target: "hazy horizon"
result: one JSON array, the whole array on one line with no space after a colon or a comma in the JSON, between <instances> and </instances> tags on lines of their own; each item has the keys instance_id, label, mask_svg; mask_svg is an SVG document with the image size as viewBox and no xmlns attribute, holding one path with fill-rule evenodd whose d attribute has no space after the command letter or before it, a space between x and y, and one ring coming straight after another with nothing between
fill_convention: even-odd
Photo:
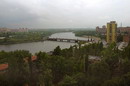
<instances>
[{"instance_id":1,"label":"hazy horizon","mask_svg":"<svg viewBox=\"0 0 130 86\"><path fill-rule=\"evenodd\" d=\"M94 28L97 26L103 27L102 26L102 25L106 25L107 22L112 21L116 21L118 24L118 28L122 22L122 26L130 26L130 14L129 16L130 10L128 10L130 2L129 0L1 0L0 3L0 27L15 28L21 28L19 27L28 28Z\"/></svg>"}]
</instances>

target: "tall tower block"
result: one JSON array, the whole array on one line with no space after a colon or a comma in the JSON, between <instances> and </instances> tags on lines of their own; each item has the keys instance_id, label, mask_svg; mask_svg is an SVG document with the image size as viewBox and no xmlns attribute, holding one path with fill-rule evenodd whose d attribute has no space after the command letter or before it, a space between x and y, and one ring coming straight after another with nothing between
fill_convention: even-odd
<instances>
[{"instance_id":1,"label":"tall tower block","mask_svg":"<svg viewBox=\"0 0 130 86\"><path fill-rule=\"evenodd\" d=\"M108 23L107 24L107 38L106 36L107 43L117 42L116 41L117 38L116 33L117 29L117 25L116 21L112 21Z\"/></svg>"}]
</instances>

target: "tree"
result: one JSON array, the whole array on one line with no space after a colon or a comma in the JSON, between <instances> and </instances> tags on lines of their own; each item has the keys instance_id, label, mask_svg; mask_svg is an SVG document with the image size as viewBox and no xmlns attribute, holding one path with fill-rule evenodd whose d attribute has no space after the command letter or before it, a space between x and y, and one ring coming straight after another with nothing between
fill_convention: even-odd
<instances>
[{"instance_id":1,"label":"tree","mask_svg":"<svg viewBox=\"0 0 130 86\"><path fill-rule=\"evenodd\" d=\"M109 66L104 62L99 62L89 65L88 72L88 81L89 79L88 84L91 86L100 86L102 83L103 82L106 80L108 80L110 77L110 73Z\"/></svg>"},{"instance_id":2,"label":"tree","mask_svg":"<svg viewBox=\"0 0 130 86\"><path fill-rule=\"evenodd\" d=\"M126 74L121 77L115 77L109 80L105 81L102 85L103 86L129 86L130 84L130 72Z\"/></svg>"},{"instance_id":3,"label":"tree","mask_svg":"<svg viewBox=\"0 0 130 86\"><path fill-rule=\"evenodd\" d=\"M61 50L60 46L58 46L54 49L53 54L54 55L61 55Z\"/></svg>"},{"instance_id":4,"label":"tree","mask_svg":"<svg viewBox=\"0 0 130 86\"><path fill-rule=\"evenodd\" d=\"M130 45L128 45L123 51L124 58L125 57L129 59L130 59Z\"/></svg>"},{"instance_id":5,"label":"tree","mask_svg":"<svg viewBox=\"0 0 130 86\"><path fill-rule=\"evenodd\" d=\"M68 59L74 56L74 50L73 46L69 46L71 47L67 49L66 47L66 49L62 49L61 52L61 56L68 58Z\"/></svg>"},{"instance_id":6,"label":"tree","mask_svg":"<svg viewBox=\"0 0 130 86\"><path fill-rule=\"evenodd\" d=\"M107 80L103 83L102 84L101 86L126 86L124 85L119 84L121 83L120 78L121 77L116 77L114 78L110 79L112 80Z\"/></svg>"},{"instance_id":7,"label":"tree","mask_svg":"<svg viewBox=\"0 0 130 86\"><path fill-rule=\"evenodd\" d=\"M102 50L103 48L103 43L101 41L99 44L99 49Z\"/></svg>"},{"instance_id":8,"label":"tree","mask_svg":"<svg viewBox=\"0 0 130 86\"><path fill-rule=\"evenodd\" d=\"M79 72L81 73L78 73L73 76L75 81L77 82L77 86L87 86L87 82L88 84L87 80L87 76L83 73Z\"/></svg>"},{"instance_id":9,"label":"tree","mask_svg":"<svg viewBox=\"0 0 130 86\"><path fill-rule=\"evenodd\" d=\"M53 83L53 84L57 84L60 80L61 81L64 76L65 72L65 62L66 60L61 56L51 56L49 59L49 64L50 62L49 67L49 69L53 70L52 71L52 76L53 78L52 77Z\"/></svg>"},{"instance_id":10,"label":"tree","mask_svg":"<svg viewBox=\"0 0 130 86\"><path fill-rule=\"evenodd\" d=\"M0 61L1 65L2 63L6 63L9 56L9 53L4 51L1 51L0 54Z\"/></svg>"},{"instance_id":11,"label":"tree","mask_svg":"<svg viewBox=\"0 0 130 86\"><path fill-rule=\"evenodd\" d=\"M8 83L6 74L0 74L0 86L9 86L9 83Z\"/></svg>"},{"instance_id":12,"label":"tree","mask_svg":"<svg viewBox=\"0 0 130 86\"><path fill-rule=\"evenodd\" d=\"M31 57L31 55L28 51L20 50L18 51L11 52L9 53L10 57L8 59L9 68L8 69L8 77L9 81L8 79L10 86L12 85L17 86L21 86L26 83L29 83L29 74L30 76L29 66L27 62L26 62L28 57ZM12 78L13 76L13 80Z\"/></svg>"},{"instance_id":13,"label":"tree","mask_svg":"<svg viewBox=\"0 0 130 86\"><path fill-rule=\"evenodd\" d=\"M71 77L67 75L63 78L63 79L59 84L59 86L77 86L77 84L76 80L75 80Z\"/></svg>"},{"instance_id":14,"label":"tree","mask_svg":"<svg viewBox=\"0 0 130 86\"><path fill-rule=\"evenodd\" d=\"M40 53L36 53L37 59L33 64L35 65L35 69L33 69L38 71L33 74L34 75L35 73L38 79L37 80L37 83L38 81L41 86L43 86L41 85L46 86L51 86L52 82L52 72L50 68L49 70L50 63L48 62L49 60L49 56L44 52L38 52Z\"/></svg>"},{"instance_id":15,"label":"tree","mask_svg":"<svg viewBox=\"0 0 130 86\"><path fill-rule=\"evenodd\" d=\"M120 33L117 37L117 42L122 42L123 41L123 37Z\"/></svg>"},{"instance_id":16,"label":"tree","mask_svg":"<svg viewBox=\"0 0 130 86\"><path fill-rule=\"evenodd\" d=\"M130 72L128 72L128 73L122 76L121 78L120 85L123 86L130 86Z\"/></svg>"},{"instance_id":17,"label":"tree","mask_svg":"<svg viewBox=\"0 0 130 86\"><path fill-rule=\"evenodd\" d=\"M130 60L127 59L129 58L125 58L122 62L121 66L121 70L123 73L124 74L128 73L129 71L130 73Z\"/></svg>"},{"instance_id":18,"label":"tree","mask_svg":"<svg viewBox=\"0 0 130 86\"><path fill-rule=\"evenodd\" d=\"M85 55L84 59L85 57L84 62L85 60L84 66L85 64L84 69L85 67L84 71L87 72L89 64L88 57L88 55Z\"/></svg>"}]
</instances>

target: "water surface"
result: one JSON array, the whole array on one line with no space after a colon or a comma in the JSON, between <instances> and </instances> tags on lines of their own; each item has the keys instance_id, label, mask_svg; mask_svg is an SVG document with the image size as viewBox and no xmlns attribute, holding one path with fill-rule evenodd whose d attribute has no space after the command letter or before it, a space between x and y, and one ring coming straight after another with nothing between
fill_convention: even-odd
<instances>
[{"instance_id":1,"label":"water surface","mask_svg":"<svg viewBox=\"0 0 130 86\"><path fill-rule=\"evenodd\" d=\"M35 53L40 51L47 52L52 51L56 48L55 47L59 46L62 48L60 49L68 48L72 45L75 45L75 43L62 42L50 41L46 41L42 42L38 42L26 43L16 44L4 45L0 45L0 51L3 50L8 52L8 51L23 50L27 50L31 52L29 53L35 54ZM68 38L75 38L75 34L71 32L66 32L64 33L59 33L53 34L49 37L53 37Z\"/></svg>"},{"instance_id":2,"label":"water surface","mask_svg":"<svg viewBox=\"0 0 130 86\"><path fill-rule=\"evenodd\" d=\"M5 45L0 45L0 50L8 51L21 50L27 50L34 54L35 53L41 51L47 52L52 51L56 48L54 47L60 46L63 50L65 48L69 48L70 46L76 44L74 43L61 42L51 41L46 41L42 42L38 42L26 43L17 44Z\"/></svg>"}]
</instances>

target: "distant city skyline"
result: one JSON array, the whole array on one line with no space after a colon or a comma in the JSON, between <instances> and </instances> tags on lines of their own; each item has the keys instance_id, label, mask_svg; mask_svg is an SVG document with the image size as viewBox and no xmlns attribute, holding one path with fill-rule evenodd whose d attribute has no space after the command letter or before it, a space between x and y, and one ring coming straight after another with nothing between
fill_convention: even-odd
<instances>
[{"instance_id":1,"label":"distant city skyline","mask_svg":"<svg viewBox=\"0 0 130 86\"><path fill-rule=\"evenodd\" d=\"M107 25L106 24L107 22L112 21L116 21L118 25L118 27L122 25L123 26L130 26L130 12L129 8L130 0L0 0L0 27L15 28L23 27L24 28L94 28L97 26Z\"/></svg>"}]
</instances>

